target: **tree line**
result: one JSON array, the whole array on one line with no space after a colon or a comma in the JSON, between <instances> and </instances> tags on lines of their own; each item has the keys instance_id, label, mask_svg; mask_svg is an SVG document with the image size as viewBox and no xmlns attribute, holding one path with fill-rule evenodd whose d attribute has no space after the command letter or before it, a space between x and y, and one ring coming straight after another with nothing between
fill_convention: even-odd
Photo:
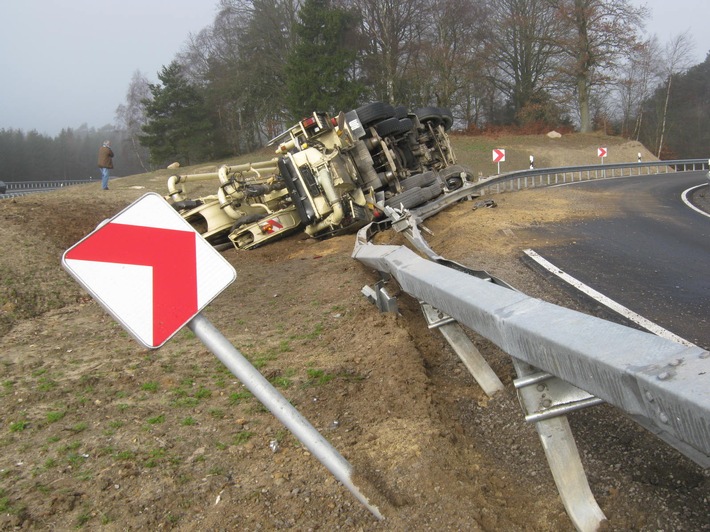
<instances>
[{"instance_id":1,"label":"tree line","mask_svg":"<svg viewBox=\"0 0 710 532\"><path fill-rule=\"evenodd\" d=\"M710 60L690 68L691 41L683 34L662 46L655 38L642 38L646 12L626 0L219 0L214 23L189 38L171 63L162 68L153 84L138 70L130 81L124 103L117 108L115 130L67 129L54 139L30 132L0 130L0 179L16 181L16 176L31 176L32 180L96 175L95 153L104 138L111 138L121 176L144 171L178 161L184 165L251 152L314 110L337 113L375 100L415 108L432 105L452 110L456 129L473 134L504 128L532 134L563 127L585 132L598 130L639 140L662 157L703 157L707 155L709 102Z\"/></svg>"},{"instance_id":2,"label":"tree line","mask_svg":"<svg viewBox=\"0 0 710 532\"><path fill-rule=\"evenodd\" d=\"M173 62L158 73L159 83L151 84L137 72L124 108L132 119L123 123L141 145L148 148L152 164L163 164L174 159L191 162L252 151L313 110L335 113L375 100L414 108L432 105L449 108L456 119L455 129L476 132L505 127L524 132L541 132L553 127L575 128L583 133L599 130L640 140L656 154L681 156L693 149L677 142L682 124L680 106L690 104L705 105L699 99L679 99L692 47L688 35L681 35L662 47L656 38L642 38L647 12L626 0L222 0L213 24L190 38Z\"/></svg>"},{"instance_id":3,"label":"tree line","mask_svg":"<svg viewBox=\"0 0 710 532\"><path fill-rule=\"evenodd\" d=\"M22 181L54 181L100 179L98 167L98 151L103 142L110 139L121 172L114 175L129 175L146 171L130 148L130 135L109 125L97 130L84 125L77 128L65 128L55 137L41 134L34 130L26 132L16 129L0 129L0 180L7 182Z\"/></svg>"}]
</instances>

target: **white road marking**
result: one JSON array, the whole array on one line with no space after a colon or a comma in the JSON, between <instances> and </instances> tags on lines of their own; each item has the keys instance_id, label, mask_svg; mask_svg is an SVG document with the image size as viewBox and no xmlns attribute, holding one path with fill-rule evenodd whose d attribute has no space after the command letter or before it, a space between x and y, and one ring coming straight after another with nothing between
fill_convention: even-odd
<instances>
[{"instance_id":1,"label":"white road marking","mask_svg":"<svg viewBox=\"0 0 710 532\"><path fill-rule=\"evenodd\" d=\"M688 194L694 190L701 187L710 187L710 185L705 184L701 184L690 188L686 190L682 193L681 197L684 203L689 207L700 214L710 218L710 214L703 211L692 204L688 199Z\"/></svg>"},{"instance_id":2,"label":"white road marking","mask_svg":"<svg viewBox=\"0 0 710 532\"><path fill-rule=\"evenodd\" d=\"M563 271L531 249L527 249L523 251L544 268L561 279L582 292L621 315L651 332L661 337L689 347L697 347L696 345L678 336L634 312L597 291L568 274Z\"/></svg>"}]
</instances>

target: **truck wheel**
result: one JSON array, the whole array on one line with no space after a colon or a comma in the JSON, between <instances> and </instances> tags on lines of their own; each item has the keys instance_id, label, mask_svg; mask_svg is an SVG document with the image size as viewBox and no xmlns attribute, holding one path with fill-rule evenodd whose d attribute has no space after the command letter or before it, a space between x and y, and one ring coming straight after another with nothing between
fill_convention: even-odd
<instances>
[{"instance_id":1,"label":"truck wheel","mask_svg":"<svg viewBox=\"0 0 710 532\"><path fill-rule=\"evenodd\" d=\"M408 111L407 107L403 105L400 105L395 107L394 106L395 116L400 119L403 119L408 117Z\"/></svg>"},{"instance_id":2,"label":"truck wheel","mask_svg":"<svg viewBox=\"0 0 710 532\"><path fill-rule=\"evenodd\" d=\"M426 201L426 200L422 187L416 187L405 191L390 198L385 201L385 206L389 206L395 208L401 208L410 209L417 206Z\"/></svg>"},{"instance_id":3,"label":"truck wheel","mask_svg":"<svg viewBox=\"0 0 710 532\"><path fill-rule=\"evenodd\" d=\"M440 108L441 113L444 127L445 131L449 131L453 124L453 116L450 110L446 108Z\"/></svg>"},{"instance_id":4,"label":"truck wheel","mask_svg":"<svg viewBox=\"0 0 710 532\"><path fill-rule=\"evenodd\" d=\"M452 191L462 187L464 182L472 180L472 172L465 167L458 165L453 165L439 171L439 174L446 185L447 191Z\"/></svg>"},{"instance_id":5,"label":"truck wheel","mask_svg":"<svg viewBox=\"0 0 710 532\"><path fill-rule=\"evenodd\" d=\"M412 127L412 123L410 119L403 119L401 120L395 117L392 117L376 124L375 129L380 137L384 138L384 137L392 135L398 135L410 131Z\"/></svg>"},{"instance_id":6,"label":"truck wheel","mask_svg":"<svg viewBox=\"0 0 710 532\"><path fill-rule=\"evenodd\" d=\"M381 102L374 102L358 108L356 112L364 128L370 127L372 125L385 119L392 118L395 114L392 106Z\"/></svg>"},{"instance_id":7,"label":"truck wheel","mask_svg":"<svg viewBox=\"0 0 710 532\"><path fill-rule=\"evenodd\" d=\"M435 172L431 171L427 171L422 173L413 175L401 181L401 185L404 190L407 190L418 187L422 188L427 187L431 185L437 180L437 176Z\"/></svg>"},{"instance_id":8,"label":"truck wheel","mask_svg":"<svg viewBox=\"0 0 710 532\"><path fill-rule=\"evenodd\" d=\"M442 186L440 182L436 181L431 185L425 188L417 187L407 190L390 198L385 201L385 205L395 208L403 207L406 209L410 209L420 205L440 195L442 191Z\"/></svg>"},{"instance_id":9,"label":"truck wheel","mask_svg":"<svg viewBox=\"0 0 710 532\"><path fill-rule=\"evenodd\" d=\"M431 121L435 127L439 125L443 122L442 114L440 109L436 107L425 107L417 110L415 113L421 123L423 123Z\"/></svg>"}]
</instances>

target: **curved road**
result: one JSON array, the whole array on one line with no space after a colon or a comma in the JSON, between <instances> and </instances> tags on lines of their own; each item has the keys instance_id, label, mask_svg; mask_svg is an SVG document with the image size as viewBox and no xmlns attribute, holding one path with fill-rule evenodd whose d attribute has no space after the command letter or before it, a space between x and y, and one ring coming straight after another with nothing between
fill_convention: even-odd
<instances>
[{"instance_id":1,"label":"curved road","mask_svg":"<svg viewBox=\"0 0 710 532\"><path fill-rule=\"evenodd\" d=\"M621 304L681 337L706 349L710 348L710 218L689 208L681 199L682 192L694 186L704 185L709 196L707 171L667 175L634 177L584 182L573 185L606 192L605 199L621 206L613 216L532 230L536 233L573 238L575 245L543 247L534 250L569 274Z\"/></svg>"}]
</instances>

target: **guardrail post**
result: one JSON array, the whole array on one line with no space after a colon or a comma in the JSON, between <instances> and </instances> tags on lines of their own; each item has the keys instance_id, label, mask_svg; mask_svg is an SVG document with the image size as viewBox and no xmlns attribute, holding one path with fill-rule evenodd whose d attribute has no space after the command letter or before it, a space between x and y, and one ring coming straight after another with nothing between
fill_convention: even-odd
<instances>
[{"instance_id":1,"label":"guardrail post","mask_svg":"<svg viewBox=\"0 0 710 532\"><path fill-rule=\"evenodd\" d=\"M465 333L461 325L452 318L425 302L419 302L429 329L438 329L459 357L481 388L489 397L504 389L504 385Z\"/></svg>"},{"instance_id":2,"label":"guardrail post","mask_svg":"<svg viewBox=\"0 0 710 532\"><path fill-rule=\"evenodd\" d=\"M559 494L565 508L576 529L582 532L593 532L598 530L606 518L591 491L569 423L565 414L545 418L534 422ZM560 399L559 394L545 384L552 375L542 373L543 379L536 378L541 372L536 368L515 358L511 358L518 377L515 384L523 411L527 414L545 404ZM588 397L590 395L556 378L557 384L563 386L562 396L571 389ZM569 387L566 391L564 385Z\"/></svg>"}]
</instances>

